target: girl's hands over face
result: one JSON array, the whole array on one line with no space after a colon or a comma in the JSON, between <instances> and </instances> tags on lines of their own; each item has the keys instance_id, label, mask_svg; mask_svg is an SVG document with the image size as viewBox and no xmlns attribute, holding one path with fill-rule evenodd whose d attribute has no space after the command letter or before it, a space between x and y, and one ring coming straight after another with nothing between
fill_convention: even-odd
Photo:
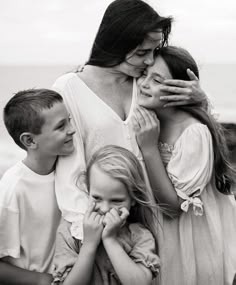
<instances>
[{"instance_id":1,"label":"girl's hands over face","mask_svg":"<svg viewBox=\"0 0 236 285\"><path fill-rule=\"evenodd\" d=\"M97 212L94 211L95 207L95 202L90 202L87 210L84 217L83 227L84 233L84 243L90 244L97 247L99 244L100 243L103 229L103 222L104 216L102 216Z\"/></svg>"},{"instance_id":2,"label":"girl's hands over face","mask_svg":"<svg viewBox=\"0 0 236 285\"><path fill-rule=\"evenodd\" d=\"M170 107L184 105L195 104L199 104L203 106L207 105L207 97L205 93L201 88L199 81L196 75L189 69L187 69L187 73L190 80L190 81L179 80L175 79L168 79L164 81L165 86L164 84L161 88L161 90L170 94L171 95L161 96L159 100L166 101L166 103L163 107Z\"/></svg>"},{"instance_id":3,"label":"girl's hands over face","mask_svg":"<svg viewBox=\"0 0 236 285\"><path fill-rule=\"evenodd\" d=\"M133 127L136 134L136 138L139 146L142 149L149 149L153 147L157 147L158 142L160 133L160 123L154 112L152 111L139 106L140 107L137 107L135 111L135 115L133 117Z\"/></svg>"},{"instance_id":4,"label":"girl's hands over face","mask_svg":"<svg viewBox=\"0 0 236 285\"><path fill-rule=\"evenodd\" d=\"M103 241L108 238L116 238L118 232L121 227L125 224L126 220L129 215L129 211L124 207L123 207L119 209L119 213L118 210L114 208L113 208L108 212L106 214L103 221L104 227L104 229L102 233L102 239Z\"/></svg>"}]
</instances>

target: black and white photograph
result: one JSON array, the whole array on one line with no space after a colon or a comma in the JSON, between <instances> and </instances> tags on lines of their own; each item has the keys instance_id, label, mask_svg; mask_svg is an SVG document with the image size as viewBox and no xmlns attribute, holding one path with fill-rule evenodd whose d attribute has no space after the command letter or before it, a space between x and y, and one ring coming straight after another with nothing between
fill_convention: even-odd
<instances>
[{"instance_id":1,"label":"black and white photograph","mask_svg":"<svg viewBox=\"0 0 236 285\"><path fill-rule=\"evenodd\" d=\"M217 0L180 1L162 0L6 0L0 0L0 113L0 285L236 285L236 51L236 2L232 0L221 1Z\"/></svg>"}]
</instances>

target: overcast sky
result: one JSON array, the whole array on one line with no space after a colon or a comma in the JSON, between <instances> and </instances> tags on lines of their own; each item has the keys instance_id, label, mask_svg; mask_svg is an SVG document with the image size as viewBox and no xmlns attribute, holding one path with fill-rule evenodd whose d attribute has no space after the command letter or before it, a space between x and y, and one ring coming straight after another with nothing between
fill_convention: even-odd
<instances>
[{"instance_id":1,"label":"overcast sky","mask_svg":"<svg viewBox=\"0 0 236 285\"><path fill-rule=\"evenodd\" d=\"M96 33L99 24L106 7L112 1L108 0L0 0L0 65L25 64L75 64L83 62L87 59L91 45ZM186 47L198 61L205 63L205 62L236 63L236 0L180 0L176 1L172 0L149 0L148 2L161 14L165 16L173 16L175 20L171 37L171 43Z\"/></svg>"}]
</instances>

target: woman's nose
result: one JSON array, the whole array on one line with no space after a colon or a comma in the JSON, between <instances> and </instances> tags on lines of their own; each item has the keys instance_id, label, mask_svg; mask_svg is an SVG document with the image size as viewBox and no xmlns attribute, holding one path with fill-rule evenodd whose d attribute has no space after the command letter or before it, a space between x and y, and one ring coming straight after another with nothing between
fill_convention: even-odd
<instances>
[{"instance_id":1,"label":"woman's nose","mask_svg":"<svg viewBox=\"0 0 236 285\"><path fill-rule=\"evenodd\" d=\"M154 56L153 52L149 52L151 53L148 53L146 59L145 57L144 63L149 66L153 64L154 62Z\"/></svg>"}]
</instances>

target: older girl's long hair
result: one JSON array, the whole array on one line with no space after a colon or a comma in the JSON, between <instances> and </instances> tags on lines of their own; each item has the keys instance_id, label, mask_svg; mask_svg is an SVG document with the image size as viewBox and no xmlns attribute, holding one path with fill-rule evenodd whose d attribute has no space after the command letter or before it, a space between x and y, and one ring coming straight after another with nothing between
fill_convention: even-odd
<instances>
[{"instance_id":1,"label":"older girl's long hair","mask_svg":"<svg viewBox=\"0 0 236 285\"><path fill-rule=\"evenodd\" d=\"M179 107L182 110L189 113L194 117L207 126L211 134L213 142L214 158L214 167L215 183L217 188L221 193L226 194L231 194L231 187L235 182L235 171L231 165L229 161L229 153L224 134L222 125L210 114L209 110L205 110L202 106L198 105L187 105ZM164 47L157 51L157 56L161 56L167 65L173 79L190 80L188 76L186 71L188 68L192 70L199 79L199 71L196 63L192 56L184 49L182 48L171 46L167 46L169 47Z\"/></svg>"},{"instance_id":2,"label":"older girl's long hair","mask_svg":"<svg viewBox=\"0 0 236 285\"><path fill-rule=\"evenodd\" d=\"M138 160L135 155L128 150L124 148L117 146L111 145L107 145L107 146L100 148L92 157L88 164L86 173L88 192L90 187L90 182L89 180L91 167L95 165L101 170L108 175L113 178L118 180L124 184L131 198L131 199L135 201L135 205L131 207L129 216L127 221L131 223L139 223L146 227L151 232L155 239L156 245L158 249L155 221L157 222L156 212L157 206L154 201L151 194L148 190L146 185L144 176L142 168Z\"/></svg>"}]
</instances>

